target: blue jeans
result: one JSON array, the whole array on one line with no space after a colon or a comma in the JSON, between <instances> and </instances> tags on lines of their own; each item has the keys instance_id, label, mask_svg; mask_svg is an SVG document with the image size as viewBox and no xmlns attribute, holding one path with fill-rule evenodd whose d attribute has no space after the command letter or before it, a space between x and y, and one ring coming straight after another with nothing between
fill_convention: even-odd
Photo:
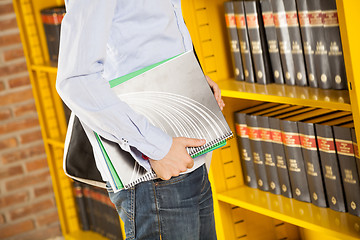
<instances>
[{"instance_id":1,"label":"blue jeans","mask_svg":"<svg viewBox=\"0 0 360 240\"><path fill-rule=\"evenodd\" d=\"M196 240L200 239L209 240L216 239L215 224L213 210L213 202L211 188L208 178L205 164L193 172L175 177L165 181L159 179L141 183L132 188L115 193L109 190L109 195L111 200L115 205L118 212L125 225L126 239L140 239L175 240L179 239L192 240Z\"/></svg>"}]
</instances>

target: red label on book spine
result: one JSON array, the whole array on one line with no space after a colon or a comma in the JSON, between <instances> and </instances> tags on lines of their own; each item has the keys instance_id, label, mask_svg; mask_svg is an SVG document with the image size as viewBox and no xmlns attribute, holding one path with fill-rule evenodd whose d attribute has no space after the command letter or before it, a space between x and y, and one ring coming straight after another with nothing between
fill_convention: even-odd
<instances>
[{"instance_id":1,"label":"red label on book spine","mask_svg":"<svg viewBox=\"0 0 360 240\"><path fill-rule=\"evenodd\" d=\"M260 129L260 136L261 140L266 141L271 141L271 134L270 129L265 128L261 128L263 129Z\"/></svg>"},{"instance_id":2,"label":"red label on book spine","mask_svg":"<svg viewBox=\"0 0 360 240\"><path fill-rule=\"evenodd\" d=\"M304 148L311 150L317 150L315 136L304 135L300 135L301 145Z\"/></svg>"},{"instance_id":3,"label":"red label on book spine","mask_svg":"<svg viewBox=\"0 0 360 240\"><path fill-rule=\"evenodd\" d=\"M281 133L280 131L272 130L271 131L271 139L273 142L281 144L282 142L282 138Z\"/></svg>"},{"instance_id":4,"label":"red label on book spine","mask_svg":"<svg viewBox=\"0 0 360 240\"><path fill-rule=\"evenodd\" d=\"M338 139L335 139L336 146L336 150L338 154L350 156L354 156L354 154L353 145L351 141L342 140Z\"/></svg>"},{"instance_id":5,"label":"red label on book spine","mask_svg":"<svg viewBox=\"0 0 360 240\"><path fill-rule=\"evenodd\" d=\"M332 10L328 11L324 11L323 14L323 23L325 27L334 26L338 26L338 18L337 11L335 10Z\"/></svg>"},{"instance_id":6,"label":"red label on book spine","mask_svg":"<svg viewBox=\"0 0 360 240\"><path fill-rule=\"evenodd\" d=\"M264 27L271 27L275 26L274 21L274 17L272 12L263 12L262 14L264 25Z\"/></svg>"},{"instance_id":7,"label":"red label on book spine","mask_svg":"<svg viewBox=\"0 0 360 240\"><path fill-rule=\"evenodd\" d=\"M46 24L53 25L57 25L61 24L61 22L65 14L54 14L52 15L43 15L41 16L42 20L43 23Z\"/></svg>"},{"instance_id":8,"label":"red label on book spine","mask_svg":"<svg viewBox=\"0 0 360 240\"><path fill-rule=\"evenodd\" d=\"M234 14L225 14L226 26L229 28L234 28L236 27L235 16Z\"/></svg>"},{"instance_id":9,"label":"red label on book spine","mask_svg":"<svg viewBox=\"0 0 360 240\"><path fill-rule=\"evenodd\" d=\"M335 153L335 146L334 142L332 138L327 138L317 137L317 141L318 145L320 151L331 153Z\"/></svg>"},{"instance_id":10,"label":"red label on book spine","mask_svg":"<svg viewBox=\"0 0 360 240\"><path fill-rule=\"evenodd\" d=\"M293 147L300 147L300 138L298 133L292 133L286 132L282 132L282 135L283 143L288 146Z\"/></svg>"},{"instance_id":11,"label":"red label on book spine","mask_svg":"<svg viewBox=\"0 0 360 240\"><path fill-rule=\"evenodd\" d=\"M298 26L297 12L296 11L292 11L290 12L286 12L286 17L287 25L290 27Z\"/></svg>"},{"instance_id":12,"label":"red label on book spine","mask_svg":"<svg viewBox=\"0 0 360 240\"><path fill-rule=\"evenodd\" d=\"M247 26L250 29L254 28L258 28L259 26L258 21L257 14L248 14L247 16L246 14Z\"/></svg>"},{"instance_id":13,"label":"red label on book spine","mask_svg":"<svg viewBox=\"0 0 360 240\"><path fill-rule=\"evenodd\" d=\"M260 132L258 128L248 127L249 138L253 140L260 140Z\"/></svg>"},{"instance_id":14,"label":"red label on book spine","mask_svg":"<svg viewBox=\"0 0 360 240\"><path fill-rule=\"evenodd\" d=\"M248 128L246 124L236 124L236 132L239 136L244 137L249 137Z\"/></svg>"},{"instance_id":15,"label":"red label on book spine","mask_svg":"<svg viewBox=\"0 0 360 240\"><path fill-rule=\"evenodd\" d=\"M237 28L244 29L246 28L246 24L245 17L243 14L236 14L235 17L236 24Z\"/></svg>"},{"instance_id":16,"label":"red label on book spine","mask_svg":"<svg viewBox=\"0 0 360 240\"><path fill-rule=\"evenodd\" d=\"M274 13L273 17L275 26L278 27L286 27L287 25L286 15L285 12L281 12L279 13Z\"/></svg>"}]
</instances>

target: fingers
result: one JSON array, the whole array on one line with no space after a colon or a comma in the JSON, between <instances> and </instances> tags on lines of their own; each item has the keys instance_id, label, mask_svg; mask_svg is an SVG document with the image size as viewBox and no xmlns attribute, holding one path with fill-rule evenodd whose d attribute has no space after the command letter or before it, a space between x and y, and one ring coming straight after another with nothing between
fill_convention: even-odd
<instances>
[{"instance_id":1,"label":"fingers","mask_svg":"<svg viewBox=\"0 0 360 240\"><path fill-rule=\"evenodd\" d=\"M186 147L198 147L204 145L206 142L206 140L204 139L188 138L183 138L185 148Z\"/></svg>"},{"instance_id":2,"label":"fingers","mask_svg":"<svg viewBox=\"0 0 360 240\"><path fill-rule=\"evenodd\" d=\"M221 97L221 91L217 84L208 76L205 76L208 83L212 90L214 94L214 96L221 110L225 107L225 104Z\"/></svg>"}]
</instances>

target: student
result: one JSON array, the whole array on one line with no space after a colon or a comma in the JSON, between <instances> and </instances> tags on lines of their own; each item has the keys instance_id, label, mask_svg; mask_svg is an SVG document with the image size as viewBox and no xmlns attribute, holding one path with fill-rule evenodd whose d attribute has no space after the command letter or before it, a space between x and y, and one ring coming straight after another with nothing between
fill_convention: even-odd
<instances>
[{"instance_id":1,"label":"student","mask_svg":"<svg viewBox=\"0 0 360 240\"><path fill-rule=\"evenodd\" d=\"M67 12L62 22L58 70L56 85L57 90L62 99L82 123L103 137L119 144L124 150L129 152L141 165L148 169L152 168L161 179L141 183L132 188L115 193L109 188L109 195L125 224L126 239L208 239L216 239L211 188L208 179L205 164L205 156L200 156L195 165L193 160L186 151L186 147L202 146L206 142L200 139L180 138L172 138L161 130L148 122L146 118L135 112L111 91L108 81L192 49L192 41L183 19L180 0L67 0L65 3ZM208 83L212 88L220 108L224 106L218 86L207 76ZM104 181L107 181L98 158L95 153L96 163ZM149 160L141 157L142 155L149 156Z\"/></svg>"}]
</instances>

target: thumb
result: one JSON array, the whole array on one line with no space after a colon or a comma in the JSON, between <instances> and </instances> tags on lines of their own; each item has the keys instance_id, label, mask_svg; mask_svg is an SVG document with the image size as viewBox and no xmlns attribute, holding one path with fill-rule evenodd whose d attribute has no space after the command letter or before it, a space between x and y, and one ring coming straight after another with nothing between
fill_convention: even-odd
<instances>
[{"instance_id":1,"label":"thumb","mask_svg":"<svg viewBox=\"0 0 360 240\"><path fill-rule=\"evenodd\" d=\"M204 139L188 138L183 139L185 140L185 146L188 147L198 147L204 145L206 142L206 140Z\"/></svg>"}]
</instances>

